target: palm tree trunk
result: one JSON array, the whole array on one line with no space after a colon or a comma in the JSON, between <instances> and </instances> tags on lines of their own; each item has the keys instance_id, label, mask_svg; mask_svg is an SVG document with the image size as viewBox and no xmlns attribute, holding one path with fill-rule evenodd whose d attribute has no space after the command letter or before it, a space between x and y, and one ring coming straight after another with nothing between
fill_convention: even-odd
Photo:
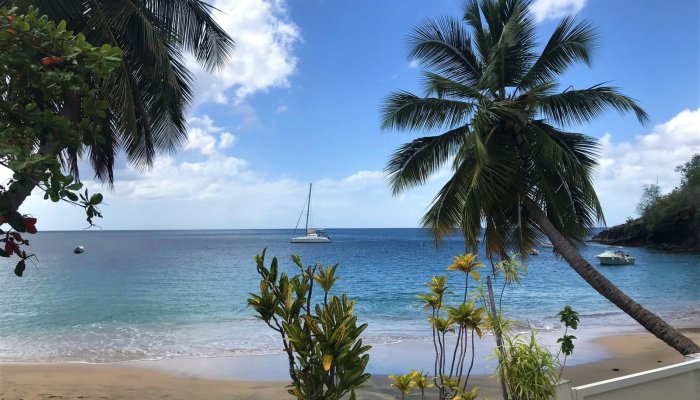
<instances>
[{"instance_id":1,"label":"palm tree trunk","mask_svg":"<svg viewBox=\"0 0 700 400\"><path fill-rule=\"evenodd\" d=\"M496 309L491 277L487 276L486 282L487 282L488 295L492 316L494 323L494 333L496 340L498 350L501 355L501 363L503 364L503 368L499 369L499 377L503 399L504 400L508 400L508 391L506 385L505 366L506 360L506 356L501 329L500 319L500 315Z\"/></svg>"},{"instance_id":2,"label":"palm tree trunk","mask_svg":"<svg viewBox=\"0 0 700 400\"><path fill-rule=\"evenodd\" d=\"M624 293L586 261L564 236L558 231L537 204L529 199L525 199L524 205L554 246L556 250L579 275L593 288L640 324L648 331L683 355L700 353L700 346L676 330L662 319L636 302Z\"/></svg>"}]
</instances>

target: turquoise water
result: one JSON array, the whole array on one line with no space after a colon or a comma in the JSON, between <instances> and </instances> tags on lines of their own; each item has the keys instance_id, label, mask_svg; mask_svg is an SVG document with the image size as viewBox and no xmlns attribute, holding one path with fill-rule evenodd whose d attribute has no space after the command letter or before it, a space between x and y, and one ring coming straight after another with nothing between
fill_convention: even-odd
<instances>
[{"instance_id":1,"label":"turquoise water","mask_svg":"<svg viewBox=\"0 0 700 400\"><path fill-rule=\"evenodd\" d=\"M180 357L208 357L241 354L261 354L279 351L278 338L246 306L247 295L259 287L253 257L267 246L269 258L276 255L291 272L290 254L299 254L305 263L340 264L336 292L344 291L357 300L356 310L360 320L369 324L365 339L372 344L427 338L430 332L416 294L426 291L424 283L434 274L443 274L453 255L464 252L460 237L448 238L437 251L425 231L417 229L329 229L333 244L317 245L289 244L290 230L41 232L31 239L32 249L40 259L28 267L23 278L14 277L10 260L0 259L0 361L84 361L99 362ZM555 314L567 303L581 314L581 329L636 327L636 323L603 299L548 249L540 249L541 254L528 260L529 270L520 287L507 290L504 307L521 324L556 331L560 326ZM632 297L677 326L699 326L700 318L700 254L670 254L635 248L627 250L638 258L635 266L599 267L602 272ZM581 251L591 262L605 247L591 244ZM72 254L72 249L80 243L86 247L84 254ZM451 272L456 287L460 287L462 276Z\"/></svg>"}]
</instances>

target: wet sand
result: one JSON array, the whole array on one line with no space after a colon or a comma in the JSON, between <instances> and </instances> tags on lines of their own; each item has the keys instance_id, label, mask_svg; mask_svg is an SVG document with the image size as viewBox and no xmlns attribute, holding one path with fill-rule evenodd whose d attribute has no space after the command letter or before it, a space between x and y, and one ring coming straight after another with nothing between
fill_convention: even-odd
<instances>
[{"instance_id":1,"label":"wet sand","mask_svg":"<svg viewBox=\"0 0 700 400\"><path fill-rule=\"evenodd\" d=\"M267 380L264 375L266 359L257 360L261 374L254 380L237 379L235 375L214 379L195 371L204 371L196 368L188 373L181 365L212 362L205 359L192 360L178 360L179 367L173 369L171 360L164 360L148 364L138 363L93 364L71 363L32 364L28 363L0 364L0 399L180 399L184 400L209 399L258 400L291 399L285 388L288 382L274 375ZM591 340L592 346L600 346L604 351L603 357L596 361L565 367L562 377L568 379L576 386L682 362L685 358L648 333L600 336ZM390 388L387 375L375 374L372 379L358 394L358 399L395 399L399 393ZM470 380L470 385L480 386L481 398L499 399L500 395L498 381L491 375L475 375ZM700 328L683 331L694 340L700 343ZM230 361L244 367L251 357L242 356ZM591 346L582 346L581 350L586 351ZM416 367L407 364L406 371ZM411 351L407 346L401 352ZM279 365L267 365L278 369Z\"/></svg>"}]
</instances>

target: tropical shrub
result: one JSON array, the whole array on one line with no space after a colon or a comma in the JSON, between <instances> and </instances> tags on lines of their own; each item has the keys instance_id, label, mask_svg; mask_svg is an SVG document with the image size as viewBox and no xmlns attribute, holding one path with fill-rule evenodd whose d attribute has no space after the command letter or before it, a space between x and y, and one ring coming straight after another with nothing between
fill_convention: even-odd
<instances>
[{"instance_id":1,"label":"tropical shrub","mask_svg":"<svg viewBox=\"0 0 700 400\"><path fill-rule=\"evenodd\" d=\"M299 257L293 254L291 258L299 273L290 277L284 272L280 273L277 258L273 258L269 268L265 266L265 249L262 254L255 257L257 271L261 278L259 293L251 293L247 303L269 327L280 334L283 347L288 359L291 382L288 392L300 400L337 400L349 393L351 399L355 399L355 390L370 378L370 374L364 372L369 360L367 352L372 346L363 346L360 336L368 324L357 325L357 317L353 315L355 301L343 294L339 297L328 295L338 278L335 274L338 265L324 267L320 264L304 267ZM317 284L323 291L323 298L316 302L313 295Z\"/></svg>"},{"instance_id":2,"label":"tropical shrub","mask_svg":"<svg viewBox=\"0 0 700 400\"><path fill-rule=\"evenodd\" d=\"M26 15L18 15L15 9L1 8L0 13L0 115L0 164L13 172L12 178L0 185L0 234L4 245L0 252L0 256L7 257L16 256L20 259L15 268L15 275L22 276L28 259L32 257L20 247L29 243L22 235L35 233L37 218L18 212L19 205L36 188L44 192L44 198L55 202L65 201L85 209L88 223L92 225L93 218L102 216L97 206L102 202L102 194L90 195L74 177L62 171L75 167L66 160L83 154L84 145L100 142L107 105L103 99L105 95L91 85L105 78L121 61L121 50L107 45L98 48L90 45L82 34L76 34L66 29L66 22L55 23L32 8Z\"/></svg>"},{"instance_id":3,"label":"tropical shrub","mask_svg":"<svg viewBox=\"0 0 700 400\"><path fill-rule=\"evenodd\" d=\"M499 361L498 369L499 375L504 376L510 400L553 399L556 392L555 388L559 378L559 370L561 365L558 358L545 348L537 343L536 336L533 330L528 340L519 335L514 336L504 335L505 356L498 353Z\"/></svg>"},{"instance_id":4,"label":"tropical shrub","mask_svg":"<svg viewBox=\"0 0 700 400\"><path fill-rule=\"evenodd\" d=\"M458 300L456 304L450 302L449 295L454 293L448 290L447 276L434 276L427 284L430 293L418 295L429 312L428 320L430 324L435 354L433 374L434 385L440 399L475 399L479 389L475 387L468 391L468 383L474 361L475 351L474 344L476 336L481 337L485 334L483 317L484 309L475 305L476 291L469 288L470 277L477 283L480 279L479 268L483 267L474 253L454 257L454 261L446 270L464 273L464 287L457 295ZM423 397L426 389L433 386L425 374L414 370L405 375L394 376L394 386L406 394L414 387L420 388Z\"/></svg>"},{"instance_id":5,"label":"tropical shrub","mask_svg":"<svg viewBox=\"0 0 700 400\"><path fill-rule=\"evenodd\" d=\"M500 381L504 400L539 399L548 399L553 397L567 358L573 352L574 346L573 341L576 337L568 334L570 329L577 329L579 320L577 312L567 305L558 313L565 328L564 334L557 341L560 347L556 355L538 344L535 331L531 330L529 339L512 334L511 321L504 317L502 305L505 289L515 284L519 285L522 276L527 273L527 267L519 261L517 255L513 255L493 266L493 278L502 280L502 286L497 299L494 295L491 276L486 277L488 292L484 293L483 287L479 288L480 297L486 310L486 326L493 331L496 338L497 347L494 353L499 362L496 372ZM563 360L559 359L563 353Z\"/></svg>"}]
</instances>

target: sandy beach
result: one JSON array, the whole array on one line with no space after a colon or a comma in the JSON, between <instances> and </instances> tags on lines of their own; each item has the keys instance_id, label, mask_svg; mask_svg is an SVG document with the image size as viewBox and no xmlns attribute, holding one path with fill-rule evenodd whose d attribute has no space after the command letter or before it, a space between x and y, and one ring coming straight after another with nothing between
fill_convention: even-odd
<instances>
[{"instance_id":1,"label":"sandy beach","mask_svg":"<svg viewBox=\"0 0 700 400\"><path fill-rule=\"evenodd\" d=\"M286 381L282 380L253 380L241 380L232 375L227 379L209 379L180 369L166 368L168 360L162 360L148 366L135 363L91 364L40 364L20 363L0 365L0 399L221 399L260 400L289 399L285 389ZM616 377L681 362L685 359L672 349L649 334L643 333L601 336L592 340L592 344L603 348L606 355L601 360L565 368L563 377L571 380L574 386ZM358 394L358 399L394 399L397 393L390 388L387 375L374 375L372 379ZM479 387L482 398L499 398L498 383L494 376L478 375L469 380ZM700 341L700 329L683 330L695 341ZM246 364L246 357L237 357L237 363ZM186 360L182 363L207 362L200 360Z\"/></svg>"}]
</instances>

